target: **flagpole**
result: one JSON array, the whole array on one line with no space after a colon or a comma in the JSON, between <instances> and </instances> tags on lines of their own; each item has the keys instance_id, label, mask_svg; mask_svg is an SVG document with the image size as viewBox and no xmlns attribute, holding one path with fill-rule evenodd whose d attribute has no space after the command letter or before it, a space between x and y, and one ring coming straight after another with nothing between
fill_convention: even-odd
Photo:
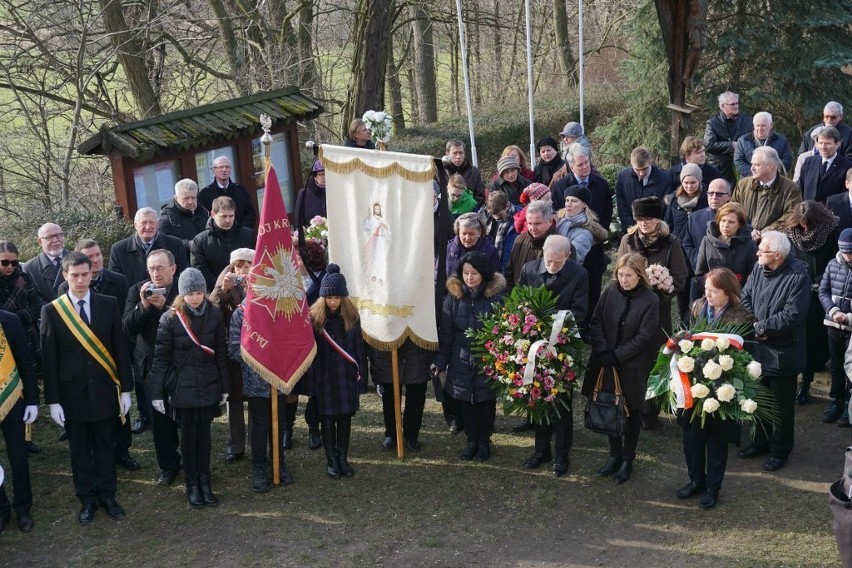
<instances>
[{"instance_id":1,"label":"flagpole","mask_svg":"<svg viewBox=\"0 0 852 568\"><path fill-rule=\"evenodd\" d=\"M529 149L530 163L533 167L537 161L535 146L534 117L534 96L533 92L534 88L533 79L532 56L532 46L531 15L530 0L525 0L526 38L527 70L528 90L529 123L530 143Z\"/></svg>"},{"instance_id":2,"label":"flagpole","mask_svg":"<svg viewBox=\"0 0 852 568\"><path fill-rule=\"evenodd\" d=\"M466 42L463 22L462 5L462 0L456 0L459 35L459 45L462 57L463 76L464 80L467 112L468 116L469 133L471 146L471 161L473 165L478 167L478 159L474 133L471 98L470 94L469 75L466 47Z\"/></svg>"},{"instance_id":3,"label":"flagpole","mask_svg":"<svg viewBox=\"0 0 852 568\"><path fill-rule=\"evenodd\" d=\"M584 51L583 18L583 0L578 0L578 22L579 48L578 46L579 54L579 121L584 133L585 133L584 115Z\"/></svg>"},{"instance_id":4,"label":"flagpole","mask_svg":"<svg viewBox=\"0 0 852 568\"><path fill-rule=\"evenodd\" d=\"M396 347L391 351L392 367L392 376L394 392L394 410L395 414L397 455L399 459L404 457L403 436L403 431L401 419L401 399L398 357L398 352Z\"/></svg>"},{"instance_id":5,"label":"flagpole","mask_svg":"<svg viewBox=\"0 0 852 568\"><path fill-rule=\"evenodd\" d=\"M280 456L278 439L280 435L278 427L279 422L278 419L279 412L278 403L278 388L274 385L270 384L271 419L272 433L271 445L272 461L272 476L273 486L280 486ZM269 167L271 160L271 144L274 138L270 135L271 125L271 118L265 114L260 114L260 122L264 133L261 139L264 149L264 176L269 171ZM267 187L265 178L263 186Z\"/></svg>"}]
</instances>

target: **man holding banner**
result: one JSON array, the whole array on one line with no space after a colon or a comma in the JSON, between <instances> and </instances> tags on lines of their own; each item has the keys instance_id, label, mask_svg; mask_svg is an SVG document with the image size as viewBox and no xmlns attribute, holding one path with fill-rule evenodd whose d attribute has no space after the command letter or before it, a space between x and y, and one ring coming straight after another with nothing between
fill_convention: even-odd
<instances>
[{"instance_id":1,"label":"man holding banner","mask_svg":"<svg viewBox=\"0 0 852 568\"><path fill-rule=\"evenodd\" d=\"M83 526L91 523L99 505L114 519L124 518L125 512L115 499L116 473L112 444L115 415L125 416L130 407L130 392L133 386L126 340L122 333L118 304L114 298L90 292L89 285L92 277L91 262L85 254L73 251L62 258L63 276L69 284L69 291L43 307L41 314L41 332L45 401L50 405L51 418L67 430L75 492L82 505L77 519Z\"/></svg>"}]
</instances>

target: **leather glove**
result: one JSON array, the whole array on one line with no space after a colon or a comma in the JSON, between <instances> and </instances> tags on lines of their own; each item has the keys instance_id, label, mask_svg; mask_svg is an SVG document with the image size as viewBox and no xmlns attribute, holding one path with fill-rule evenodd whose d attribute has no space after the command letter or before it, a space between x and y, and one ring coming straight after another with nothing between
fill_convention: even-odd
<instances>
[{"instance_id":1,"label":"leather glove","mask_svg":"<svg viewBox=\"0 0 852 568\"><path fill-rule=\"evenodd\" d=\"M616 366L617 362L616 358L612 350L599 353L598 360L601 366L609 368Z\"/></svg>"},{"instance_id":2,"label":"leather glove","mask_svg":"<svg viewBox=\"0 0 852 568\"><path fill-rule=\"evenodd\" d=\"M60 426L64 426L65 422L65 418L64 411L61 404L49 404L51 418Z\"/></svg>"},{"instance_id":3,"label":"leather glove","mask_svg":"<svg viewBox=\"0 0 852 568\"><path fill-rule=\"evenodd\" d=\"M162 414L165 414L165 410L164 401L162 400L152 400L151 403L153 408L157 411Z\"/></svg>"},{"instance_id":4,"label":"leather glove","mask_svg":"<svg viewBox=\"0 0 852 568\"><path fill-rule=\"evenodd\" d=\"M38 405L26 405L23 417L23 422L26 424L32 424L38 416Z\"/></svg>"},{"instance_id":5,"label":"leather glove","mask_svg":"<svg viewBox=\"0 0 852 568\"><path fill-rule=\"evenodd\" d=\"M128 413L132 405L131 401L131 397L129 392L122 392L121 395L120 401L121 415L124 416Z\"/></svg>"},{"instance_id":6,"label":"leather glove","mask_svg":"<svg viewBox=\"0 0 852 568\"><path fill-rule=\"evenodd\" d=\"M227 393L223 393L221 401L221 404L225 404L228 400L229 395Z\"/></svg>"}]
</instances>

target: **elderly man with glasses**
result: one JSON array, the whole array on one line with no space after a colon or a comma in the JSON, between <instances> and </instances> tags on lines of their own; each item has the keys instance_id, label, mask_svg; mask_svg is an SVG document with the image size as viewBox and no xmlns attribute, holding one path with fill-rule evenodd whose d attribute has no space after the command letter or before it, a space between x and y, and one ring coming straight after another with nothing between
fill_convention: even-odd
<instances>
[{"instance_id":1,"label":"elderly man with glasses","mask_svg":"<svg viewBox=\"0 0 852 568\"><path fill-rule=\"evenodd\" d=\"M22 270L32 278L41 296L45 302L50 302L57 298L59 286L65 281L60 267L61 259L69 252L65 247L65 240L63 231L59 225L52 223L46 223L40 227L37 233L37 240L41 248L41 253L23 264Z\"/></svg>"},{"instance_id":2,"label":"elderly man with glasses","mask_svg":"<svg viewBox=\"0 0 852 568\"><path fill-rule=\"evenodd\" d=\"M213 202L216 198L224 196L230 197L236 205L236 210L235 218L237 226L244 227L254 230L257 219L257 214L247 189L231 180L232 165L230 159L225 156L218 156L213 160L212 170L214 178L211 184L201 189L198 195L198 204L207 210L213 212Z\"/></svg>"},{"instance_id":3,"label":"elderly man with glasses","mask_svg":"<svg viewBox=\"0 0 852 568\"><path fill-rule=\"evenodd\" d=\"M843 121L843 107L839 102L831 101L825 105L823 112L823 121L812 127L804 134L802 142L799 149L799 154L807 152L814 152L817 139L813 135L813 131L822 127L832 127L836 129L840 135L840 145L838 152L848 158L852 159L852 128Z\"/></svg>"},{"instance_id":4,"label":"elderly man with glasses","mask_svg":"<svg viewBox=\"0 0 852 568\"><path fill-rule=\"evenodd\" d=\"M736 143L740 137L752 132L752 116L740 112L739 94L727 91L718 96L718 100L720 112L707 120L704 139L707 154L710 161L733 186L734 180L734 165L733 161Z\"/></svg>"}]
</instances>

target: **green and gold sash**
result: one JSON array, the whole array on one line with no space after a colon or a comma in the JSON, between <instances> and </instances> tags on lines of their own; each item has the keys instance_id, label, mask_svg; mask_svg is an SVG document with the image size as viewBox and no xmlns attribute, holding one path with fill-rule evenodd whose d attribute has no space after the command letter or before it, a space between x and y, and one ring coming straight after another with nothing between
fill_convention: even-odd
<instances>
[{"instance_id":1,"label":"green and gold sash","mask_svg":"<svg viewBox=\"0 0 852 568\"><path fill-rule=\"evenodd\" d=\"M0 325L0 423L12 408L23 395L23 387L14 358L5 333Z\"/></svg>"},{"instance_id":2,"label":"green and gold sash","mask_svg":"<svg viewBox=\"0 0 852 568\"><path fill-rule=\"evenodd\" d=\"M119 410L121 409L121 385L118 375L116 362L105 346L80 317L78 313L67 294L64 294L52 302L59 315L71 333L83 347L104 369L117 387ZM126 419L121 415L122 425Z\"/></svg>"}]
</instances>

